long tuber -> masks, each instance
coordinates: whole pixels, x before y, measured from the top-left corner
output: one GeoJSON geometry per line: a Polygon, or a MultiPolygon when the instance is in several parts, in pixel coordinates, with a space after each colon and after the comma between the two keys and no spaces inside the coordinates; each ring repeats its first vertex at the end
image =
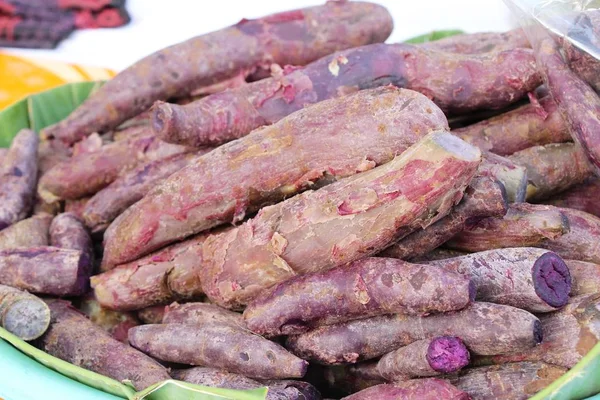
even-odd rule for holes
{"type": "Polygon", "coordinates": [[[164,315],[162,319],[162,323],[169,324],[173,323],[190,324],[200,324],[200,325],[216,323],[223,324],[230,324],[235,326],[244,327],[246,326],[243,319],[242,314],[225,309],[213,304],[207,303],[190,302],[182,304],[174,303],[165,308],[164,315]]]}
{"type": "Polygon", "coordinates": [[[598,264],[583,261],[573,260],[564,260],[569,269],[572,280],[571,296],[579,296],[581,295],[598,293],[600,286],[600,265],[598,264]]]}
{"type": "Polygon", "coordinates": [[[45,246],[49,245],[49,229],[53,218],[51,215],[43,213],[20,221],[1,231],[0,232],[0,250],[8,250],[18,248],[23,248],[45,246]]]}
{"type": "Polygon", "coordinates": [[[433,378],[427,378],[374,386],[343,398],[342,400],[411,400],[415,399],[424,400],[438,400],[442,399],[449,400],[470,400],[469,395],[448,382],[444,380],[433,378]]]}
{"type": "Polygon", "coordinates": [[[8,286],[0,284],[0,326],[15,335],[26,341],[37,339],[46,332],[50,322],[50,311],[47,305],[39,298],[24,291],[8,286]]]}
{"type": "Polygon", "coordinates": [[[419,46],[445,52],[464,54],[474,54],[492,52],[496,52],[518,48],[529,48],[530,44],[522,29],[518,28],[505,32],[485,32],[456,35],[424,43],[419,46]]]}
{"type": "Polygon", "coordinates": [[[600,218],[600,202],[597,200],[600,199],[600,178],[594,176],[587,179],[586,181],[552,197],[543,201],[544,204],[552,205],[560,207],[575,209],[586,212],[600,218]]]}
{"type": "Polygon", "coordinates": [[[505,157],[488,152],[484,152],[484,157],[478,171],[478,176],[489,177],[500,181],[503,185],[506,191],[507,200],[511,203],[515,202],[517,203],[525,201],[527,189],[528,178],[526,168],[505,157]]]}
{"type": "Polygon", "coordinates": [[[52,221],[50,228],[50,243],[52,246],[66,249],[78,250],[84,254],[91,260],[93,259],[93,248],[92,239],[88,231],[81,220],[75,215],[71,213],[62,213],[55,217],[52,221]]]}

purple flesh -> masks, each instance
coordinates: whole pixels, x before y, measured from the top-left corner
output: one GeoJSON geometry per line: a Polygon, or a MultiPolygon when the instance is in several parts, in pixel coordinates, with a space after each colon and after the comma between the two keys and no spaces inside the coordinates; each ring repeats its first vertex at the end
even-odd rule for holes
{"type": "Polygon", "coordinates": [[[460,338],[449,336],[444,336],[431,341],[427,353],[426,358],[431,368],[438,372],[445,373],[452,373],[457,371],[468,365],[470,361],[470,353],[460,338]]]}
{"type": "Polygon", "coordinates": [[[566,305],[568,301],[571,288],[571,278],[569,270],[567,266],[561,258],[554,253],[548,252],[541,256],[534,264],[532,271],[532,276],[534,284],[534,288],[537,295],[548,304],[553,307],[562,307],[566,305]]]}

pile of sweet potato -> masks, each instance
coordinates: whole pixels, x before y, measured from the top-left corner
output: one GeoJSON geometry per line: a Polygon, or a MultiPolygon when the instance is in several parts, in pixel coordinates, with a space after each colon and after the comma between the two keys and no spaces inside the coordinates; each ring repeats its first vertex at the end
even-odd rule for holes
{"type": "Polygon", "coordinates": [[[600,340],[600,186],[596,173],[600,158],[600,105],[589,70],[600,72],[600,64],[589,60],[584,69],[571,47],[563,54],[559,44],[547,39],[533,50],[523,32],[464,34],[421,45],[382,44],[391,32],[392,19],[385,9],[372,3],[340,1],[248,21],[172,46],[140,61],[103,86],[62,122],[37,133],[24,129],[0,157],[0,325],[54,356],[118,380],[130,380],[138,390],[170,377],[202,385],[238,389],[269,386],[268,399],[320,399],[322,395],[352,399],[525,399],[568,371],[600,340]],[[462,125],[450,129],[449,119],[462,125]]]}

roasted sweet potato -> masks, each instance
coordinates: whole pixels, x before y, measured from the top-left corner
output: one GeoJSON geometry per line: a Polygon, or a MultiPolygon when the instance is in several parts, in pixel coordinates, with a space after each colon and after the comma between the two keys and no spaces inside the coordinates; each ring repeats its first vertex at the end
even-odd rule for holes
{"type": "Polygon", "coordinates": [[[242,314],[230,311],[213,304],[192,302],[183,304],[174,303],[166,307],[162,321],[165,324],[175,323],[186,324],[200,324],[200,325],[216,323],[223,324],[229,324],[245,328],[245,324],[243,319],[242,314]]]}
{"type": "Polygon", "coordinates": [[[26,341],[37,339],[46,332],[50,322],[50,311],[47,305],[39,298],[24,291],[8,286],[0,284],[0,326],[15,335],[26,341]]]}
{"type": "Polygon", "coordinates": [[[570,272],[572,283],[570,296],[577,296],[598,293],[600,290],[600,265],[598,264],[583,261],[573,260],[565,260],[570,272]]]}
{"type": "Polygon", "coordinates": [[[518,48],[529,48],[530,44],[522,29],[515,29],[505,32],[487,32],[464,34],[456,35],[422,44],[419,46],[434,50],[453,53],[466,54],[474,54],[492,52],[496,52],[518,48]]]}
{"type": "Polygon", "coordinates": [[[587,179],[586,181],[548,199],[542,202],[545,204],[561,207],[574,209],[586,212],[595,216],[600,217],[600,194],[600,179],[594,176],[587,179]]]}
{"type": "Polygon", "coordinates": [[[63,213],[53,218],[50,228],[50,244],[54,247],[77,250],[83,253],[91,260],[93,259],[93,247],[92,240],[88,231],[81,221],[76,215],[68,213],[63,213]]]}
{"type": "Polygon", "coordinates": [[[52,220],[52,216],[48,214],[40,214],[20,221],[1,231],[0,232],[0,251],[5,250],[43,246],[49,245],[49,231],[52,220]]]}
{"type": "Polygon", "coordinates": [[[385,384],[374,386],[344,398],[341,400],[410,400],[414,399],[427,400],[438,400],[442,399],[455,400],[470,400],[469,395],[446,381],[434,378],[428,378],[390,384],[385,384]]]}
{"type": "Polygon", "coordinates": [[[489,177],[500,181],[503,185],[506,191],[507,200],[511,203],[515,202],[519,203],[525,201],[527,189],[528,178],[526,168],[517,164],[509,159],[489,152],[484,152],[484,159],[478,170],[478,176],[485,177],[489,177]]]}

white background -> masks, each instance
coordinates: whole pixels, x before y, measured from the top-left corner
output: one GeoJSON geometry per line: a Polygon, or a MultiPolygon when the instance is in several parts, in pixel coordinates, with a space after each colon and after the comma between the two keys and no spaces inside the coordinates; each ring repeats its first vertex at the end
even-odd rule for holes
{"type": "MultiPolygon", "coordinates": [[[[105,67],[121,70],[144,56],[164,47],[235,23],[244,18],[254,18],[280,11],[320,4],[325,0],[131,0],[127,0],[127,7],[132,16],[132,21],[128,26],[117,29],[91,30],[75,32],[55,50],[10,50],[26,55],[105,67]]],[[[468,32],[507,30],[514,26],[507,8],[501,0],[371,0],[387,7],[394,19],[395,28],[388,42],[396,42],[437,29],[459,28],[468,32]]]]}

